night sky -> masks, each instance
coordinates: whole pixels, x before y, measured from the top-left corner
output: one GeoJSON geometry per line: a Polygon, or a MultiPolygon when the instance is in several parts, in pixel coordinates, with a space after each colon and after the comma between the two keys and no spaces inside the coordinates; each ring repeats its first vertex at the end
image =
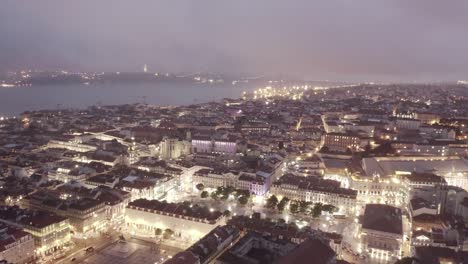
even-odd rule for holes
{"type": "Polygon", "coordinates": [[[326,0],[322,1],[302,0],[237,0],[233,1],[215,0],[100,0],[81,0],[75,1],[53,0],[3,0],[0,4],[0,71],[27,69],[65,69],[75,71],[141,71],[146,62],[150,71],[169,72],[204,72],[266,74],[283,74],[308,79],[407,81],[468,80],[468,0],[357,0],[326,0]]]}

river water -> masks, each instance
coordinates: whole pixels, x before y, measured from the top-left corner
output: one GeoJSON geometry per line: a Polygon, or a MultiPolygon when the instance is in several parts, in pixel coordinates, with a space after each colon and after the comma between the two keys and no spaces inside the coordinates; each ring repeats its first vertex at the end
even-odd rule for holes
{"type": "Polygon", "coordinates": [[[105,105],[144,102],[157,105],[182,105],[206,102],[226,98],[239,98],[243,91],[249,91],[254,89],[253,85],[246,83],[239,83],[235,85],[228,83],[197,84],[192,83],[99,83],[90,85],[78,84],[56,85],[39,85],[27,87],[0,88],[0,116],[14,116],[28,110],[54,109],[75,108],[84,108],[91,105],[100,104],[105,105]]]}

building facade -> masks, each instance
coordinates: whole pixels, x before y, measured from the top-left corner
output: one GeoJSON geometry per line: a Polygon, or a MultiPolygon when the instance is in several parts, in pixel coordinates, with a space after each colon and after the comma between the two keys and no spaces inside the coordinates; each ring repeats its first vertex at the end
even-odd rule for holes
{"type": "Polygon", "coordinates": [[[187,206],[183,204],[168,203],[155,200],[147,200],[141,199],[129,203],[126,209],[126,227],[131,233],[139,236],[150,237],[155,236],[156,230],[159,229],[163,231],[169,229],[173,231],[175,236],[187,241],[196,241],[214,229],[216,226],[225,224],[225,218],[221,212],[208,210],[207,208],[195,206],[187,206]]]}
{"type": "Polygon", "coordinates": [[[0,224],[0,261],[5,261],[8,263],[16,263],[21,264],[30,262],[34,260],[35,254],[35,247],[34,240],[31,234],[28,233],[16,228],[14,228],[5,224],[0,224]]]}
{"type": "Polygon", "coordinates": [[[287,197],[291,200],[305,201],[315,203],[329,204],[338,208],[339,212],[345,214],[353,214],[355,211],[357,203],[357,191],[350,189],[340,188],[340,182],[331,180],[327,180],[316,177],[306,177],[291,175],[285,175],[272,184],[270,192],[277,196],[287,197]]]}

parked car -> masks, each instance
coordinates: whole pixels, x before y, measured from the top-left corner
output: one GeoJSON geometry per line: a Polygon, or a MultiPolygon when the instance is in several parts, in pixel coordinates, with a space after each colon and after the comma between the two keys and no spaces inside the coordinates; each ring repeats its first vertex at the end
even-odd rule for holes
{"type": "Polygon", "coordinates": [[[94,247],[91,246],[91,247],[86,248],[86,252],[89,253],[93,252],[94,251],[94,247]]]}

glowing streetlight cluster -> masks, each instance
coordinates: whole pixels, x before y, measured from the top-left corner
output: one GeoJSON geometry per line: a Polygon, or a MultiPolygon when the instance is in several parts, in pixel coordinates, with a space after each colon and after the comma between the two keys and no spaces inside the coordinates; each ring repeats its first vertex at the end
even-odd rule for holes
{"type": "Polygon", "coordinates": [[[307,85],[296,85],[292,86],[288,86],[276,87],[268,86],[254,90],[252,94],[249,94],[246,92],[243,93],[243,99],[251,98],[255,100],[260,99],[268,99],[279,98],[295,100],[299,100],[303,98],[306,91],[311,90],[315,91],[320,90],[325,90],[329,88],[325,87],[307,85]]]}

